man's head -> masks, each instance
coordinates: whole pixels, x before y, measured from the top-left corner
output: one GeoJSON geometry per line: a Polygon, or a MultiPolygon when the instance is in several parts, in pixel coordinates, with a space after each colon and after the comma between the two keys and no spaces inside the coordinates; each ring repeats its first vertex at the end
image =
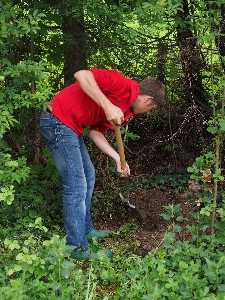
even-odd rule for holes
{"type": "Polygon", "coordinates": [[[164,105],[166,94],[166,92],[164,84],[160,81],[154,78],[147,78],[139,83],[139,85],[140,93],[135,101],[132,106],[134,114],[140,114],[144,113],[149,114],[152,109],[155,109],[160,107],[164,105]]]}

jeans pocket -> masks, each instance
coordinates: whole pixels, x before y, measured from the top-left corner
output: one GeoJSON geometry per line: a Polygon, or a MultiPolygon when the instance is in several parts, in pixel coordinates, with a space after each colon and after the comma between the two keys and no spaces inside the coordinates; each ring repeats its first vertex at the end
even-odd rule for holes
{"type": "Polygon", "coordinates": [[[41,136],[44,142],[51,152],[53,152],[58,146],[58,140],[56,132],[56,128],[57,126],[56,124],[54,115],[46,111],[42,112],[39,123],[39,128],[41,136]]]}

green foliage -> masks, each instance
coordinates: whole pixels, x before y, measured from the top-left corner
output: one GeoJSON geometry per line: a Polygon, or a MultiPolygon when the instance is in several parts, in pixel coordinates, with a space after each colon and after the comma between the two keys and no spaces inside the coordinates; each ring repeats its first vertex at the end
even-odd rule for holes
{"type": "Polygon", "coordinates": [[[188,181],[188,174],[184,173],[180,170],[181,172],[177,174],[173,174],[165,175],[161,174],[157,175],[151,174],[146,178],[138,178],[135,182],[135,186],[140,186],[146,189],[155,188],[165,189],[170,188],[168,187],[173,188],[175,192],[181,192],[185,189],[185,185],[188,181]]]}
{"type": "MultiPolygon", "coordinates": [[[[20,50],[27,37],[32,37],[38,34],[40,29],[39,24],[45,16],[42,12],[32,9],[29,11],[25,11],[21,8],[14,6],[9,2],[0,4],[1,19],[0,20],[1,24],[0,51],[1,66],[0,89],[0,138],[2,139],[6,133],[10,131],[13,137],[13,127],[17,126],[18,131],[26,127],[27,117],[27,113],[26,109],[39,107],[42,108],[49,100],[52,90],[48,83],[48,77],[45,72],[46,68],[46,64],[42,61],[37,62],[30,58],[29,52],[25,51],[19,55],[20,50]],[[35,82],[35,93],[31,88],[31,81],[35,82]]],[[[19,184],[23,181],[27,179],[30,168],[26,166],[26,157],[20,155],[16,160],[12,158],[10,148],[3,139],[1,143],[0,162],[0,177],[1,181],[0,200],[11,205],[15,197],[15,181],[19,184]]],[[[15,129],[16,140],[18,133],[15,129]]],[[[21,139],[21,131],[18,138],[21,139]]]]}
{"type": "Polygon", "coordinates": [[[131,138],[129,139],[135,140],[140,138],[141,137],[136,134],[132,132],[127,131],[123,126],[121,129],[121,134],[123,134],[127,137],[125,138],[131,138]]]}
{"type": "Polygon", "coordinates": [[[38,107],[42,108],[49,100],[49,96],[51,95],[51,89],[48,85],[48,81],[47,77],[44,72],[45,68],[43,63],[38,63],[28,60],[20,62],[16,64],[12,64],[8,62],[6,64],[2,64],[2,73],[4,77],[4,81],[0,82],[1,91],[0,92],[0,104],[1,118],[0,135],[2,136],[6,131],[19,122],[15,113],[18,115],[17,110],[23,108],[38,107]],[[30,84],[31,80],[36,80],[36,92],[31,94],[31,88],[30,84]]]}
{"type": "MultiPolygon", "coordinates": [[[[26,230],[33,233],[37,232],[37,228],[42,225],[37,218],[39,216],[43,216],[44,221],[48,227],[52,228],[54,223],[55,228],[62,225],[61,191],[61,184],[57,173],[53,165],[50,164],[49,167],[35,166],[28,168],[29,172],[29,176],[27,176],[25,181],[20,178],[20,182],[12,181],[14,189],[11,196],[13,197],[11,205],[7,205],[6,200],[0,204],[1,234],[5,235],[10,234],[10,227],[13,226],[15,233],[20,232],[21,228],[26,228],[26,230]]],[[[10,168],[9,173],[12,176],[16,176],[17,172],[16,168],[12,173],[10,168]]],[[[25,168],[23,167],[21,173],[23,176],[25,168]]],[[[47,236],[43,232],[42,235],[47,236]]],[[[9,181],[8,185],[12,183],[9,181]]]]}
{"type": "MultiPolygon", "coordinates": [[[[19,184],[27,179],[30,172],[30,168],[26,166],[26,159],[24,156],[17,159],[18,160],[13,160],[10,154],[9,153],[0,151],[0,183],[1,181],[0,190],[0,201],[1,201],[6,204],[11,205],[15,197],[15,183],[19,183],[19,184]]],[[[5,150],[7,149],[4,146],[5,150]]]]}
{"type": "MultiPolygon", "coordinates": [[[[4,299],[13,299],[16,294],[19,299],[71,299],[76,293],[76,299],[119,299],[123,298],[136,299],[164,299],[224,299],[224,280],[225,276],[224,263],[224,244],[225,240],[224,229],[224,206],[217,210],[220,217],[217,223],[218,235],[213,237],[206,235],[200,224],[201,220],[192,226],[193,243],[177,241],[176,236],[181,230],[181,225],[185,220],[181,213],[179,204],[171,204],[164,207],[165,211],[162,217],[169,222],[168,229],[156,248],[149,252],[147,256],[141,257],[128,252],[124,247],[118,243],[111,260],[105,257],[83,264],[70,258],[70,253],[73,249],[65,244],[65,238],[50,232],[43,224],[43,219],[39,217],[37,212],[33,211],[34,206],[27,209],[28,215],[24,219],[23,226],[19,229],[14,227],[9,237],[7,231],[1,230],[2,237],[0,246],[1,258],[4,263],[0,267],[0,293],[4,299]],[[199,240],[194,239],[197,233],[199,240]],[[23,232],[22,236],[19,232],[23,232]]],[[[136,228],[135,224],[126,224],[115,233],[114,239],[118,239],[120,235],[135,232],[136,228]]],[[[95,239],[92,246],[99,248],[98,243],[95,239]]],[[[44,215],[43,208],[41,211],[36,205],[36,209],[44,215]]],[[[36,190],[30,185],[33,194],[36,190]]],[[[37,174],[43,171],[36,169],[37,174]]],[[[47,176],[51,177],[51,173],[47,172],[47,176]]],[[[101,198],[100,193],[96,197],[101,198]]],[[[109,198],[109,202],[114,201],[109,198]]],[[[201,211],[198,216],[202,215],[201,211]]]]}
{"type": "Polygon", "coordinates": [[[212,169],[215,164],[215,155],[214,153],[210,151],[210,152],[196,158],[195,161],[192,166],[187,168],[187,171],[192,174],[191,175],[190,178],[193,179],[200,179],[204,180],[204,178],[202,175],[202,171],[208,169],[212,169]]]}
{"type": "MultiPolygon", "coordinates": [[[[86,272],[82,272],[80,263],[68,257],[69,248],[65,246],[65,240],[55,236],[43,243],[31,236],[23,241],[17,241],[5,240],[5,247],[14,253],[16,260],[9,265],[5,265],[5,274],[4,281],[10,279],[10,283],[0,288],[1,294],[4,299],[12,299],[16,294],[17,287],[17,295],[35,299],[69,299],[76,293],[76,299],[119,299],[126,297],[130,299],[174,299],[224,299],[224,282],[225,278],[224,259],[222,244],[215,239],[209,239],[205,236],[201,240],[201,244],[198,248],[187,242],[174,241],[174,237],[168,233],[164,238],[165,248],[155,249],[143,258],[132,254],[127,257],[116,254],[111,260],[105,257],[86,264],[86,272]],[[13,272],[13,278],[8,277],[13,272]]],[[[7,250],[4,255],[3,260],[7,257],[7,250]]]]}
{"type": "Polygon", "coordinates": [[[30,10],[26,15],[22,8],[12,7],[8,4],[1,4],[0,8],[2,17],[4,15],[1,20],[3,33],[1,34],[0,43],[2,44],[1,51],[1,96],[0,98],[3,103],[12,104],[11,109],[16,109],[23,106],[28,107],[36,105],[47,99],[51,91],[48,85],[48,80],[45,72],[46,64],[42,61],[36,62],[30,59],[30,54],[26,52],[24,56],[20,56],[18,51],[20,47],[20,43],[27,35],[36,34],[40,29],[38,24],[42,22],[42,18],[46,15],[36,10],[30,10]],[[31,80],[36,80],[36,95],[31,94],[30,86],[31,80]],[[7,51],[8,47],[12,47],[13,51],[12,53],[16,54],[16,57],[10,56],[7,51]],[[23,18],[19,17],[23,14],[23,18]]]}
{"type": "MultiPolygon", "coordinates": [[[[84,290],[83,295],[85,292],[85,287],[82,286],[81,272],[74,263],[66,258],[71,251],[71,247],[65,245],[65,238],[61,239],[57,236],[53,235],[52,239],[44,241],[43,244],[32,235],[31,234],[28,238],[20,242],[7,239],[4,240],[5,250],[16,251],[15,255],[16,264],[12,264],[5,266],[5,270],[7,277],[13,275],[14,278],[10,280],[10,286],[1,288],[1,295],[7,299],[13,299],[9,298],[16,295],[15,288],[19,289],[19,295],[21,295],[21,299],[26,299],[26,294],[35,299],[44,299],[45,296],[48,299],[54,299],[49,297],[55,295],[55,299],[65,299],[75,291],[71,288],[73,287],[66,284],[67,280],[73,278],[74,287],[77,292],[84,290]],[[46,288],[51,290],[47,292],[46,288]]],[[[5,259],[6,255],[2,258],[5,259]]]]}

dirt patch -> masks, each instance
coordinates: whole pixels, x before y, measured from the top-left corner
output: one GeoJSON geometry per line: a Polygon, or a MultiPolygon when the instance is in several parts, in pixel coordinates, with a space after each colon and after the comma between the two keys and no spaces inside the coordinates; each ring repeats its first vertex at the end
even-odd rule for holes
{"type": "MultiPolygon", "coordinates": [[[[187,225],[193,222],[189,214],[192,207],[183,194],[176,194],[171,190],[152,189],[150,190],[140,189],[130,196],[130,203],[135,205],[141,217],[142,218],[138,218],[134,210],[131,208],[124,209],[124,211],[116,210],[111,213],[111,218],[102,218],[98,222],[97,226],[101,228],[108,228],[115,231],[126,224],[135,224],[136,226],[135,230],[128,230],[120,234],[120,243],[127,243],[129,245],[129,250],[140,255],[145,255],[154,248],[159,247],[162,241],[162,236],[167,230],[170,223],[164,220],[161,214],[165,212],[164,206],[167,206],[171,204],[180,204],[180,209],[177,215],[182,216],[187,219],[184,222],[177,224],[183,228],[177,235],[177,239],[182,241],[190,239],[190,235],[186,229],[187,225]]],[[[113,239],[108,239],[108,243],[113,243],[113,239]]]]}
{"type": "Polygon", "coordinates": [[[158,189],[153,189],[148,191],[141,189],[143,190],[139,190],[134,194],[130,196],[130,202],[135,205],[135,210],[131,209],[135,218],[137,212],[138,212],[141,218],[138,218],[141,224],[145,230],[149,231],[153,231],[159,229],[160,225],[164,223],[162,216],[159,215],[166,212],[163,207],[173,203],[176,204],[180,203],[180,196],[176,195],[170,190],[165,191],[158,189]]]}

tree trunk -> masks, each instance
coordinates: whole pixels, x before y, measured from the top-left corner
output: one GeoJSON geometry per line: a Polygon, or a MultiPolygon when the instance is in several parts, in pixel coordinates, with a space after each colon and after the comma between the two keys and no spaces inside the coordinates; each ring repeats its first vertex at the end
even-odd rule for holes
{"type": "MultiPolygon", "coordinates": [[[[41,147],[41,139],[39,129],[39,125],[38,112],[36,106],[33,106],[32,110],[34,125],[33,129],[34,141],[34,155],[33,162],[36,166],[37,165],[40,163],[41,147]]],[[[33,38],[31,38],[30,50],[31,58],[32,62],[34,59],[34,52],[35,46],[33,38]]],[[[31,81],[31,93],[34,94],[36,93],[36,86],[35,81],[33,78],[31,81]]],[[[35,9],[36,0],[33,0],[33,6],[35,9]]]]}
{"type": "Polygon", "coordinates": [[[85,41],[85,32],[83,24],[83,17],[81,22],[76,20],[71,16],[63,16],[63,26],[62,26],[64,41],[64,85],[66,86],[74,82],[74,73],[79,70],[87,68],[86,60],[85,41]]]}
{"type": "Polygon", "coordinates": [[[188,2],[187,0],[183,0],[183,11],[179,11],[177,16],[180,24],[177,28],[177,41],[180,51],[180,58],[185,78],[185,83],[188,93],[187,99],[191,104],[196,103],[201,107],[207,105],[208,107],[206,100],[203,86],[202,81],[201,70],[203,66],[203,63],[200,57],[200,47],[197,43],[197,37],[193,35],[188,22],[188,17],[190,16],[189,11],[188,2]]]}
{"type": "MultiPolygon", "coordinates": [[[[223,69],[224,73],[225,71],[225,4],[221,4],[221,8],[220,6],[221,12],[221,16],[222,18],[220,22],[219,23],[219,27],[218,25],[214,25],[214,29],[215,28],[218,30],[220,30],[220,34],[216,36],[215,41],[217,48],[219,52],[219,54],[221,58],[221,62],[223,69]]],[[[219,7],[215,8],[218,9],[218,8],[219,7]]]]}
{"type": "Polygon", "coordinates": [[[159,41],[158,45],[158,49],[157,66],[158,71],[157,78],[157,79],[164,83],[165,81],[165,74],[166,62],[167,50],[167,46],[164,42],[160,41],[159,41]]]}

